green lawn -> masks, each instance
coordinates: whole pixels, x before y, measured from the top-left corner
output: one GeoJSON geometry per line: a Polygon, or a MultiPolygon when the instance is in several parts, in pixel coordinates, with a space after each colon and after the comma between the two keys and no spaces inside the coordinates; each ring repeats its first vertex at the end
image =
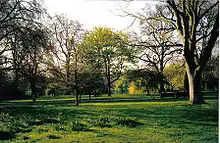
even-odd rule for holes
{"type": "Polygon", "coordinates": [[[9,101],[1,101],[0,104],[1,113],[0,118],[0,142],[21,142],[70,143],[80,142],[89,143],[101,143],[105,142],[110,143],[136,143],[140,142],[149,143],[218,143],[218,93],[205,93],[207,104],[201,105],[189,105],[188,101],[179,99],[165,99],[161,100],[157,98],[153,99],[151,96],[139,95],[114,95],[110,97],[103,96],[94,98],[94,96],[90,102],[85,96],[82,103],[77,107],[73,105],[72,97],[70,96],[60,98],[56,97],[50,98],[43,97],[37,100],[38,102],[32,104],[31,100],[9,101]],[[6,140],[10,138],[12,140],[6,140]]]}

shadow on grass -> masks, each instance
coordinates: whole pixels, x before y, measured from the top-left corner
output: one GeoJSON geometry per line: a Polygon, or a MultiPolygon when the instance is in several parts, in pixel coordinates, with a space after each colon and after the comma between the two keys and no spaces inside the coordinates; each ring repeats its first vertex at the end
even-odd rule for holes
{"type": "Polygon", "coordinates": [[[50,139],[60,139],[60,137],[59,136],[51,135],[46,136],[50,139]]]}
{"type": "Polygon", "coordinates": [[[0,131],[0,140],[9,140],[15,137],[14,136],[12,133],[5,131],[0,131]]]}

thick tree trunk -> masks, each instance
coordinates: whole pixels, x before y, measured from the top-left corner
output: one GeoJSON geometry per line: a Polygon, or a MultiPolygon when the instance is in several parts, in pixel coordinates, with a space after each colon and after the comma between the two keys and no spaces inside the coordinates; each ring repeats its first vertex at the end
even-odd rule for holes
{"type": "Polygon", "coordinates": [[[199,72],[195,70],[190,72],[189,68],[187,68],[187,73],[189,88],[189,93],[188,91],[190,104],[204,104],[205,102],[202,95],[201,86],[201,73],[199,73],[199,72]]]}
{"type": "Polygon", "coordinates": [[[189,93],[189,84],[188,79],[187,75],[188,77],[187,72],[185,72],[184,81],[184,87],[185,93],[186,91],[188,95],[189,93]]]}

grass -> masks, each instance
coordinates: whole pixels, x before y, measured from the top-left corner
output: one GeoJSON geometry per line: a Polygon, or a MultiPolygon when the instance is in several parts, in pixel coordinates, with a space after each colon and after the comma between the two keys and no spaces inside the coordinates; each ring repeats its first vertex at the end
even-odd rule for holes
{"type": "Polygon", "coordinates": [[[11,142],[18,142],[63,143],[79,142],[88,143],[101,143],[105,142],[110,143],[137,143],[141,142],[148,143],[202,143],[200,142],[213,143],[218,142],[218,93],[205,93],[207,104],[201,105],[189,105],[187,100],[179,99],[165,99],[161,100],[157,99],[153,100],[151,96],[139,95],[114,95],[110,97],[103,96],[99,97],[92,97],[92,101],[86,100],[86,96],[79,107],[73,106],[73,100],[71,96],[50,98],[43,97],[37,100],[38,102],[32,104],[31,100],[9,101],[0,101],[0,142],[6,143],[11,142]]]}

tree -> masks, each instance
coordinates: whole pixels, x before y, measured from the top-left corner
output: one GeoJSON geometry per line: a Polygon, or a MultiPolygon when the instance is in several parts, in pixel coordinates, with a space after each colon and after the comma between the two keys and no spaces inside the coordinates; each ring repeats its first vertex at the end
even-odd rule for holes
{"type": "Polygon", "coordinates": [[[67,18],[62,14],[63,15],[55,15],[55,16],[51,25],[51,30],[53,33],[54,38],[53,36],[54,49],[52,50],[52,54],[50,59],[47,60],[49,60],[49,64],[50,66],[48,67],[52,73],[51,77],[55,80],[65,85],[68,91],[69,94],[72,89],[76,90],[75,91],[76,97],[75,104],[77,105],[79,104],[78,99],[78,76],[78,57],[79,57],[78,53],[78,49],[81,39],[82,41],[83,32],[82,25],[77,21],[70,20],[67,18]],[[70,77],[74,76],[74,78],[70,77]]]}
{"type": "Polygon", "coordinates": [[[138,48],[139,54],[135,57],[142,61],[146,63],[148,67],[153,67],[154,69],[157,73],[159,78],[158,81],[160,87],[159,91],[162,98],[165,92],[164,83],[164,69],[167,64],[168,63],[172,60],[177,58],[181,52],[182,49],[180,48],[181,46],[175,38],[175,33],[174,33],[172,28],[169,24],[165,23],[162,21],[151,19],[146,20],[148,21],[143,22],[141,26],[141,30],[142,38],[137,42],[133,45],[138,48]]]}
{"type": "MultiPolygon", "coordinates": [[[[171,24],[178,32],[181,38],[181,41],[183,46],[184,54],[183,53],[186,63],[186,68],[189,86],[189,99],[191,104],[198,104],[205,103],[202,95],[201,88],[201,76],[207,62],[211,56],[212,50],[217,40],[219,33],[219,14],[218,7],[219,1],[211,1],[213,2],[194,0],[190,1],[182,0],[178,1],[172,0],[168,0],[165,8],[160,10],[160,15],[159,19],[171,24]],[[169,11],[170,15],[164,15],[164,11],[169,11]]],[[[158,19],[158,16],[153,18],[158,19]]]]}
{"type": "MultiPolygon", "coordinates": [[[[0,15],[0,58],[5,59],[7,59],[7,58],[4,53],[8,51],[10,51],[10,46],[7,45],[11,42],[6,39],[11,36],[14,32],[26,27],[26,25],[29,25],[34,23],[36,24],[40,24],[39,19],[41,19],[43,14],[45,13],[45,10],[40,2],[35,0],[1,0],[0,5],[0,10],[1,8],[0,15]]],[[[4,64],[5,62],[6,64],[7,60],[5,60],[4,64]]]]}
{"type": "Polygon", "coordinates": [[[83,43],[84,51],[85,56],[83,57],[88,59],[88,63],[97,68],[101,68],[104,74],[105,74],[106,80],[108,87],[108,96],[111,96],[111,86],[121,75],[122,70],[126,59],[125,55],[129,53],[125,45],[127,38],[127,37],[124,33],[120,32],[115,32],[109,28],[103,27],[98,27],[89,32],[85,35],[83,43]]]}
{"type": "Polygon", "coordinates": [[[121,77],[116,81],[115,86],[115,91],[119,93],[127,93],[128,91],[129,82],[127,76],[126,75],[122,75],[122,77],[121,77]]]}
{"type": "Polygon", "coordinates": [[[0,60],[1,58],[0,66],[1,64],[0,70],[4,70],[9,73],[12,79],[12,83],[10,83],[14,86],[19,93],[22,87],[23,89],[25,85],[26,86],[27,86],[25,78],[23,74],[23,69],[22,65],[26,56],[27,53],[24,52],[25,46],[21,43],[24,43],[26,37],[22,36],[31,28],[29,27],[39,27],[42,25],[40,21],[45,13],[46,12],[44,8],[43,9],[42,4],[40,1],[32,0],[2,0],[0,3],[0,10],[1,8],[0,15],[0,60]]]}
{"type": "Polygon", "coordinates": [[[219,83],[218,85],[219,79],[219,57],[218,55],[216,56],[212,56],[209,60],[202,74],[202,89],[207,90],[214,90],[218,89],[219,85],[218,87],[219,83]]]}
{"type": "Polygon", "coordinates": [[[34,101],[35,103],[38,91],[38,90],[36,86],[39,81],[43,78],[44,78],[42,72],[40,71],[44,70],[41,63],[43,63],[44,58],[44,54],[47,49],[49,44],[48,45],[49,42],[47,33],[48,31],[42,27],[31,27],[27,29],[26,28],[23,32],[23,34],[21,38],[21,44],[23,48],[23,53],[24,58],[21,64],[22,69],[22,73],[27,80],[29,81],[32,93],[33,103],[34,101]]]}
{"type": "Polygon", "coordinates": [[[185,71],[185,66],[178,63],[176,64],[171,64],[164,69],[164,75],[166,79],[169,83],[170,84],[172,89],[170,90],[175,89],[182,90],[184,89],[184,85],[185,71]]]}
{"type": "Polygon", "coordinates": [[[97,96],[99,94],[106,93],[106,87],[104,83],[104,77],[100,71],[96,70],[96,71],[91,73],[91,71],[83,71],[83,72],[79,74],[78,79],[79,77],[79,90],[80,94],[87,95],[89,95],[89,99],[91,99],[91,95],[97,96]]]}
{"type": "Polygon", "coordinates": [[[138,69],[136,70],[131,70],[127,72],[127,78],[131,81],[135,81],[137,82],[138,80],[141,85],[141,88],[143,88],[142,90],[146,92],[149,96],[150,92],[151,91],[155,89],[158,89],[158,82],[159,78],[157,73],[154,71],[143,69],[138,69]]]}

